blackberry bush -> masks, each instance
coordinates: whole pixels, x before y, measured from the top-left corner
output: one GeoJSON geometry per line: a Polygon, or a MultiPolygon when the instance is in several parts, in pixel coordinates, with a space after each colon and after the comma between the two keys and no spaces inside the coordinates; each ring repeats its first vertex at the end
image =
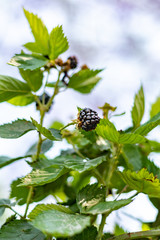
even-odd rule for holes
{"type": "Polygon", "coordinates": [[[44,119],[54,100],[59,93],[69,89],[84,94],[89,94],[100,80],[101,69],[92,70],[85,64],[78,70],[77,58],[72,56],[65,60],[59,57],[62,53],[66,52],[69,46],[68,41],[64,34],[61,26],[57,26],[49,33],[46,27],[38,16],[24,9],[25,15],[31,28],[35,41],[24,44],[26,50],[12,57],[9,64],[18,68],[23,81],[9,76],[0,75],[0,102],[7,102],[13,105],[24,107],[29,104],[36,104],[40,116],[37,122],[32,115],[29,119],[18,119],[0,126],[0,137],[7,139],[17,139],[31,131],[37,132],[37,140],[24,155],[13,158],[6,156],[0,156],[0,168],[5,167],[21,159],[30,166],[31,171],[26,175],[22,172],[20,177],[12,181],[10,188],[10,193],[7,199],[0,197],[0,217],[4,214],[6,207],[12,214],[0,228],[0,239],[7,240],[20,239],[33,240],[49,240],[53,239],[62,240],[95,240],[152,239],[160,239],[160,169],[150,159],[150,154],[160,152],[160,142],[147,137],[148,133],[160,124],[159,97],[151,108],[150,117],[146,123],[141,123],[145,108],[145,99],[142,85],[136,95],[131,112],[132,124],[128,129],[118,130],[111,121],[112,113],[117,109],[106,102],[101,108],[103,118],[101,120],[95,111],[89,108],[78,108],[78,119],[72,121],[67,124],[53,121],[51,127],[44,126],[44,119]],[[154,222],[139,221],[145,224],[146,231],[135,232],[133,227],[133,232],[126,233],[127,227],[123,222],[123,216],[119,210],[123,208],[124,213],[127,205],[131,205],[139,193],[146,194],[149,200],[157,210],[157,216],[154,222]],[[54,153],[54,141],[62,141],[68,143],[68,148],[57,156],[48,157],[47,152],[54,153]],[[115,219],[113,232],[109,232],[108,225],[108,216],[117,210],[120,217],[115,219]],[[57,79],[50,81],[56,74],[49,78],[54,70],[57,74],[57,79]],[[50,197],[49,204],[42,203],[48,195],[50,197]],[[23,210],[20,214],[18,206],[23,206],[23,210]],[[50,88],[50,97],[46,94],[50,88]],[[67,128],[71,125],[77,125],[72,128],[67,128]],[[43,94],[39,97],[38,91],[43,94]]]}

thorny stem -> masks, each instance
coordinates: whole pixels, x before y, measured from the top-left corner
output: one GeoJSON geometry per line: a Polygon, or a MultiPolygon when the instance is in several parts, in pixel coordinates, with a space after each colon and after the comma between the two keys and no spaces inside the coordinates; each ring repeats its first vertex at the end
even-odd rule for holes
{"type": "Polygon", "coordinates": [[[144,231],[134,232],[128,233],[113,237],[107,239],[110,240],[124,240],[137,239],[141,239],[147,237],[145,238],[160,236],[160,231],[159,229],[156,229],[152,230],[144,231]]]}

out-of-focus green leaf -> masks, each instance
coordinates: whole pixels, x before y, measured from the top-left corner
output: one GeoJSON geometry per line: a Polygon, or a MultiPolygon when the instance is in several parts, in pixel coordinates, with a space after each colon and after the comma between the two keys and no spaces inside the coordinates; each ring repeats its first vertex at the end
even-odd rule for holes
{"type": "Polygon", "coordinates": [[[72,75],[69,81],[68,87],[73,89],[81,93],[82,93],[86,94],[91,92],[91,91],[100,80],[101,78],[96,75],[101,72],[104,69],[97,70],[93,70],[87,69],[85,70],[81,70],[78,72],[72,75]]]}
{"type": "Polygon", "coordinates": [[[48,138],[49,139],[53,141],[58,141],[62,140],[61,133],[60,135],[60,130],[54,129],[52,128],[48,129],[44,127],[43,128],[40,124],[39,125],[37,121],[32,118],[31,119],[33,124],[41,134],[48,138]]]}
{"type": "Polygon", "coordinates": [[[35,100],[34,96],[30,94],[26,94],[28,95],[18,96],[13,98],[8,101],[8,103],[9,103],[15,106],[25,106],[30,104],[34,102],[35,100]]]}
{"type": "MultiPolygon", "coordinates": [[[[47,152],[49,149],[50,151],[50,149],[53,145],[53,141],[48,139],[44,141],[43,142],[41,146],[41,150],[40,154],[47,152]]],[[[30,147],[26,153],[28,155],[35,155],[37,152],[37,143],[34,144],[30,147]]]]}
{"type": "Polygon", "coordinates": [[[11,59],[8,63],[9,64],[16,67],[21,68],[24,70],[35,70],[42,67],[48,63],[46,62],[50,61],[46,58],[37,54],[38,55],[33,54],[35,55],[24,54],[26,53],[20,53],[22,54],[17,54],[13,57],[11,59]]]}
{"type": "Polygon", "coordinates": [[[8,208],[13,205],[11,203],[10,200],[11,199],[0,199],[0,218],[2,216],[6,208],[8,208]]]}
{"type": "Polygon", "coordinates": [[[70,240],[95,240],[98,233],[97,230],[98,229],[94,226],[90,226],[92,227],[87,227],[87,228],[83,230],[83,232],[74,236],[70,238],[67,239],[70,240]]]}
{"type": "Polygon", "coordinates": [[[46,27],[40,18],[36,15],[24,9],[24,12],[30,26],[32,32],[35,39],[35,43],[28,43],[24,45],[25,47],[31,51],[41,53],[44,55],[47,55],[49,52],[49,44],[48,46],[49,39],[49,35],[48,31],[46,27]]]}
{"type": "Polygon", "coordinates": [[[105,139],[106,139],[113,142],[121,144],[129,144],[142,143],[146,141],[146,139],[142,136],[138,134],[130,133],[126,133],[118,131],[116,129],[113,124],[106,119],[101,119],[99,124],[97,125],[96,130],[97,134],[105,139]]]}
{"type": "Polygon", "coordinates": [[[32,226],[28,221],[24,220],[13,220],[6,224],[2,226],[2,227],[0,230],[0,239],[3,240],[22,240],[20,239],[29,240],[33,239],[36,240],[45,240],[46,238],[44,234],[40,231],[32,226]]]}
{"type": "Polygon", "coordinates": [[[150,116],[151,118],[155,116],[156,114],[160,112],[160,98],[159,96],[153,104],[152,104],[150,112],[150,116]]]}
{"type": "Polygon", "coordinates": [[[9,76],[0,75],[0,102],[8,101],[9,100],[15,97],[25,95],[31,92],[31,90],[29,86],[26,83],[22,82],[15,78],[13,78],[9,76]]]}
{"type": "Polygon", "coordinates": [[[152,174],[154,173],[150,173],[144,168],[137,172],[132,172],[129,170],[121,172],[119,172],[119,174],[125,183],[131,188],[140,192],[147,194],[151,197],[153,197],[160,198],[160,185],[159,180],[152,174]]]}
{"type": "Polygon", "coordinates": [[[63,31],[62,26],[58,26],[56,27],[51,31],[49,39],[50,53],[49,55],[50,59],[54,59],[53,60],[57,58],[58,56],[64,52],[69,48],[69,44],[67,39],[64,35],[63,31]]]}
{"type": "Polygon", "coordinates": [[[157,114],[147,122],[142,125],[136,129],[134,133],[141,135],[143,135],[143,136],[149,133],[149,132],[160,124],[160,112],[157,114]]]}
{"type": "Polygon", "coordinates": [[[28,215],[31,219],[33,226],[34,226],[46,234],[49,235],[56,237],[71,237],[82,232],[86,227],[90,225],[90,217],[77,214],[73,214],[70,210],[61,206],[56,205],[52,204],[46,206],[43,204],[44,205],[39,205],[28,215]]]}
{"type": "Polygon", "coordinates": [[[40,69],[32,70],[34,71],[28,70],[24,70],[21,68],[20,67],[19,71],[22,77],[28,84],[32,90],[32,91],[36,92],[41,87],[43,78],[43,73],[40,69]]]}
{"type": "Polygon", "coordinates": [[[10,164],[16,161],[29,157],[28,155],[24,156],[15,158],[11,158],[6,156],[0,156],[0,168],[1,168],[10,164]]]}
{"type": "Polygon", "coordinates": [[[138,92],[135,96],[134,102],[134,106],[133,106],[131,114],[132,114],[132,119],[134,127],[135,128],[137,128],[139,126],[143,116],[145,107],[145,103],[144,96],[143,88],[142,85],[138,92]]]}
{"type": "Polygon", "coordinates": [[[3,138],[11,139],[18,138],[30,131],[35,130],[36,130],[35,126],[32,124],[33,123],[24,119],[19,119],[11,123],[5,124],[0,126],[0,137],[3,138]]]}

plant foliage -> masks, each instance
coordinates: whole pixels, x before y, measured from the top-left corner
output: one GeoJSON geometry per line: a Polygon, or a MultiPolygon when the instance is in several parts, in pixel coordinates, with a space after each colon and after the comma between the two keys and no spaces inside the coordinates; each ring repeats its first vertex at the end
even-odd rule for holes
{"type": "MultiPolygon", "coordinates": [[[[115,111],[117,107],[112,107],[109,103],[105,103],[101,108],[103,117],[97,125],[93,125],[93,130],[87,131],[81,129],[82,123],[80,117],[81,108],[77,107],[78,117],[67,124],[56,121],[50,127],[44,126],[44,118],[48,111],[52,111],[51,107],[57,95],[61,92],[68,89],[84,94],[89,94],[95,87],[101,79],[99,75],[103,69],[90,69],[84,64],[82,68],[78,68],[76,56],[63,60],[59,56],[68,50],[69,44],[61,26],[54,27],[50,34],[40,18],[36,15],[24,9],[24,13],[31,29],[35,41],[23,44],[30,53],[22,51],[11,58],[9,64],[18,68],[22,81],[9,76],[0,75],[0,102],[7,102],[13,105],[24,107],[29,104],[35,104],[40,116],[39,121],[30,116],[30,120],[18,119],[0,126],[0,137],[6,139],[14,139],[19,138],[30,131],[37,132],[37,141],[27,150],[25,155],[16,157],[0,156],[0,168],[7,166],[18,160],[25,161],[32,169],[24,176],[22,168],[22,176],[11,183],[10,190],[10,197],[6,199],[0,199],[0,216],[2,216],[7,208],[15,214],[0,228],[0,239],[7,240],[27,239],[46,240],[54,239],[61,240],[94,240],[117,239],[129,239],[128,236],[137,236],[135,239],[156,236],[160,236],[160,230],[152,230],[152,226],[160,226],[159,217],[150,226],[150,230],[144,232],[127,234],[117,223],[112,234],[104,232],[105,221],[109,214],[120,209],[133,202],[136,196],[140,193],[146,194],[157,209],[159,216],[160,212],[159,202],[160,194],[160,168],[150,160],[150,153],[160,153],[160,142],[148,139],[147,134],[160,124],[159,97],[152,106],[150,114],[151,118],[141,124],[145,108],[145,99],[142,85],[135,97],[133,107],[131,111],[132,125],[129,129],[118,130],[109,118],[109,111],[115,111]],[[68,143],[68,148],[57,155],[53,154],[54,145],[62,141],[68,143]],[[50,195],[51,204],[38,203],[50,195]],[[49,76],[54,70],[58,77],[51,82],[49,76]],[[17,205],[24,207],[24,213],[19,215],[17,205]],[[66,128],[71,125],[77,125],[71,131],[66,128]],[[30,211],[29,205],[34,203],[34,210],[30,211]],[[45,94],[49,87],[52,96],[45,94]],[[48,157],[46,153],[50,150],[52,157],[48,157]],[[126,197],[126,192],[130,193],[130,198],[126,197]],[[101,222],[96,221],[101,214],[101,222]],[[43,95],[37,94],[40,89],[43,95]],[[137,192],[132,196],[132,190],[137,192]]],[[[96,117],[93,110],[88,116],[83,117],[83,125],[93,123],[96,117]]],[[[89,108],[84,111],[86,115],[89,108]]]]}

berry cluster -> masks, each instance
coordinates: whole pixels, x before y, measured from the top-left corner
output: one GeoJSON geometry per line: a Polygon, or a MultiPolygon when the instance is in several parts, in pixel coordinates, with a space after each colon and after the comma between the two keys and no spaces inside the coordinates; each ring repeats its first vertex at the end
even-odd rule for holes
{"type": "Polygon", "coordinates": [[[95,129],[100,120],[100,118],[97,113],[97,112],[89,108],[84,108],[84,109],[80,111],[79,116],[80,123],[79,125],[83,130],[88,131],[95,129]]]}

